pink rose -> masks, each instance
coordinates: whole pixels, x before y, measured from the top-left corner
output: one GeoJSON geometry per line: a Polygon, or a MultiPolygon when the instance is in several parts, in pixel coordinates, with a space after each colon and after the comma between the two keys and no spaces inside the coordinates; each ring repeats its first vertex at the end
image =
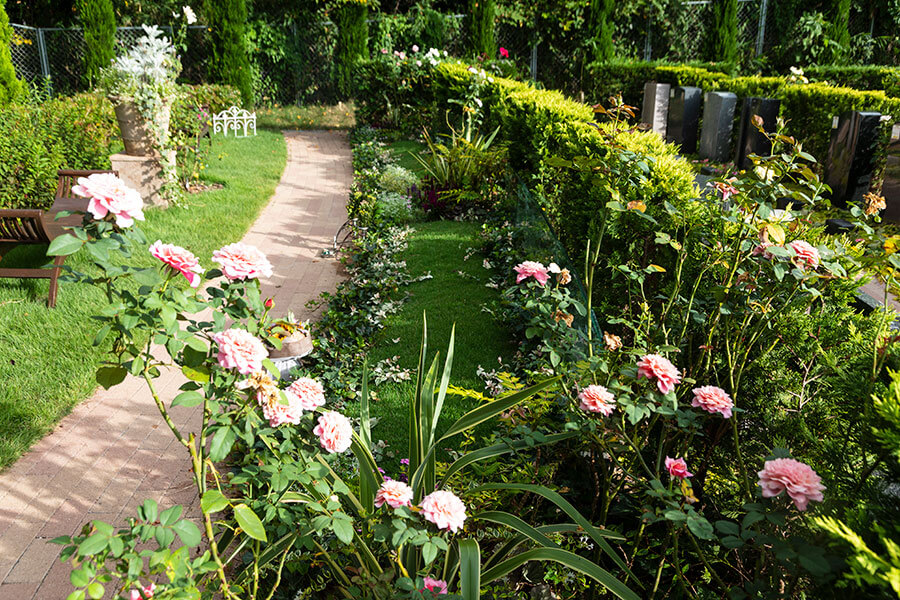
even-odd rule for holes
{"type": "Polygon", "coordinates": [[[529,277],[533,277],[541,286],[545,285],[549,278],[548,271],[544,265],[538,262],[530,261],[526,261],[517,265],[514,269],[517,273],[516,284],[520,283],[529,277]]]}
{"type": "Polygon", "coordinates": [[[283,392],[288,401],[287,405],[281,403],[280,396],[271,397],[263,391],[257,392],[257,400],[261,407],[265,418],[268,419],[271,427],[278,427],[284,424],[291,424],[295,425],[299,424],[304,411],[299,398],[288,391],[283,392]]]}
{"type": "Polygon", "coordinates": [[[446,582],[442,580],[433,579],[429,577],[424,577],[424,589],[428,590],[434,594],[448,594],[448,587],[446,582]]]}
{"type": "Polygon", "coordinates": [[[325,404],[324,388],[317,380],[306,377],[300,377],[289,386],[287,391],[294,395],[298,398],[300,405],[304,410],[311,411],[325,404]]]}
{"type": "Polygon", "coordinates": [[[130,600],[143,600],[152,598],[156,587],[154,583],[150,582],[148,586],[143,587],[140,592],[138,589],[132,589],[130,593],[130,600]],[[143,592],[143,596],[142,597],[141,591],[143,592]]]}
{"type": "Polygon", "coordinates": [[[212,260],[219,264],[226,278],[230,280],[238,280],[255,279],[272,276],[272,266],[264,254],[255,247],[240,242],[227,245],[213,253],[212,260]]]}
{"type": "Polygon", "coordinates": [[[806,241],[800,240],[795,240],[787,245],[795,252],[794,261],[797,266],[815,269],[819,266],[820,258],[818,250],[806,241]]]}
{"type": "Polygon", "coordinates": [[[733,401],[727,392],[720,388],[715,386],[704,386],[693,389],[694,397],[692,403],[692,407],[699,407],[710,413],[719,413],[726,419],[732,416],[733,401]]]}
{"type": "Polygon", "coordinates": [[[345,451],[351,446],[353,430],[349,420],[343,415],[333,411],[329,411],[319,416],[317,425],[312,432],[319,437],[321,446],[331,453],[340,453],[345,451]]]}
{"type": "Polygon", "coordinates": [[[681,458],[674,459],[667,456],[665,460],[665,465],[670,477],[683,479],[694,476],[688,470],[685,460],[681,458]]]}
{"type": "Polygon", "coordinates": [[[198,275],[203,273],[203,269],[196,257],[189,251],[181,247],[170,244],[163,244],[159,239],[155,243],[150,246],[149,251],[153,256],[160,260],[177,273],[181,273],[188,281],[191,287],[197,288],[202,280],[198,275]]]}
{"type": "Polygon", "coordinates": [[[658,354],[649,354],[642,357],[641,361],[637,363],[638,369],[638,378],[645,377],[652,380],[656,380],[659,391],[664,394],[670,393],[681,380],[681,375],[677,368],[666,358],[658,354]]]}
{"type": "Polygon", "coordinates": [[[440,529],[444,529],[455,532],[462,528],[466,517],[466,508],[463,502],[451,492],[439,490],[431,493],[422,500],[420,508],[424,518],[434,524],[440,529]]]}
{"type": "Polygon", "coordinates": [[[417,53],[419,51],[419,47],[417,45],[413,45],[412,48],[411,47],[413,53],[417,53]]]}
{"type": "Polygon", "coordinates": [[[374,503],[376,507],[380,507],[386,503],[392,508],[399,508],[403,506],[410,506],[413,499],[413,491],[406,483],[394,480],[390,480],[384,482],[376,493],[374,503]]]}
{"type": "Polygon", "coordinates": [[[504,47],[500,47],[499,50],[499,55],[503,58],[508,58],[509,54],[508,50],[504,47]]]}
{"type": "Polygon", "coordinates": [[[580,401],[580,409],[590,412],[601,413],[605,416],[609,416],[614,411],[616,403],[613,394],[608,391],[604,386],[596,385],[590,385],[579,392],[578,398],[580,401]]]}
{"type": "Polygon", "coordinates": [[[144,220],[143,207],[143,201],[138,191],[127,186],[121,179],[110,173],[98,173],[79,178],[77,185],[73,186],[72,192],[79,196],[89,198],[88,211],[96,220],[102,220],[110,214],[114,216],[116,225],[122,227],[128,227],[134,224],[134,220],[144,220]]]}
{"type": "Polygon", "coordinates": [[[810,500],[822,502],[824,498],[822,491],[826,489],[817,473],[807,464],[788,458],[780,458],[765,462],[763,470],[758,473],[759,479],[758,484],[762,489],[762,496],[768,498],[775,497],[785,491],[790,496],[798,510],[805,511],[810,500]]]}
{"type": "Polygon", "coordinates": [[[214,335],[213,339],[219,346],[217,358],[219,365],[226,369],[235,369],[242,374],[249,374],[262,370],[262,360],[267,359],[268,354],[262,342],[247,331],[242,329],[232,328],[214,335]]]}

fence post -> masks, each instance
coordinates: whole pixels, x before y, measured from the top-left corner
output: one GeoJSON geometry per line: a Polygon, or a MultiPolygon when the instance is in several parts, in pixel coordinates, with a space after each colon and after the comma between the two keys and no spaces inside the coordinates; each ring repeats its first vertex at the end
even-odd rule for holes
{"type": "Polygon", "coordinates": [[[534,41],[532,45],[531,52],[531,62],[530,60],[531,77],[533,81],[537,81],[538,55],[538,47],[539,41],[534,41]]]}
{"type": "Polygon", "coordinates": [[[644,61],[650,61],[652,57],[652,46],[651,41],[653,21],[652,18],[652,14],[649,14],[647,21],[647,30],[645,39],[644,50],[644,61]]]}
{"type": "Polygon", "coordinates": [[[52,93],[52,81],[50,77],[50,73],[49,62],[46,48],[44,32],[43,28],[37,28],[37,38],[40,62],[42,74],[46,80],[48,89],[52,93]]]}
{"type": "Polygon", "coordinates": [[[761,0],[757,35],[756,52],[757,57],[762,55],[764,50],[765,30],[766,26],[767,8],[768,0],[761,0]]]}

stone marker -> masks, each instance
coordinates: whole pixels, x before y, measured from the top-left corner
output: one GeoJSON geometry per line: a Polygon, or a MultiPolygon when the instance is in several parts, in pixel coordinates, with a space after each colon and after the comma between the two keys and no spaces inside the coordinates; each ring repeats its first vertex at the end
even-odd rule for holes
{"type": "Polygon", "coordinates": [[[840,115],[837,128],[832,130],[830,146],[825,164],[825,182],[832,188],[831,201],[839,206],[845,206],[849,203],[861,203],[863,195],[869,191],[874,165],[875,152],[878,141],[878,131],[881,114],[876,112],[867,112],[849,111],[840,115]]]}
{"type": "Polygon", "coordinates": [[[702,100],[702,90],[697,87],[674,87],[670,95],[666,135],[667,141],[681,146],[681,153],[691,154],[695,153],[697,149],[699,117],[702,100]]]}
{"type": "Polygon", "coordinates": [[[646,82],[644,88],[644,96],[641,119],[642,123],[649,124],[654,132],[658,133],[664,137],[666,136],[667,117],[671,85],[653,82],[646,82]]]}
{"type": "Polygon", "coordinates": [[[737,96],[730,92],[709,92],[705,96],[703,115],[703,121],[699,153],[702,158],[707,158],[719,162],[728,160],[734,112],[737,101],[737,96]]]}
{"type": "Polygon", "coordinates": [[[752,167],[752,162],[747,158],[751,154],[756,154],[760,156],[768,156],[771,152],[771,144],[764,135],[759,132],[753,123],[753,117],[758,116],[763,119],[763,129],[768,132],[775,131],[777,118],[780,106],[780,101],[776,99],[752,97],[744,99],[743,104],[735,160],[735,166],[740,169],[746,169],[752,167]]]}

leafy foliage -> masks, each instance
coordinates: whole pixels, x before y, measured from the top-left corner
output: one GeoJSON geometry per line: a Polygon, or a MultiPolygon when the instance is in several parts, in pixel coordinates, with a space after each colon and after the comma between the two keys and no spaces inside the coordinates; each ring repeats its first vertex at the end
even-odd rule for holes
{"type": "Polygon", "coordinates": [[[334,19],[338,29],[338,38],[334,58],[334,68],[337,87],[340,93],[346,98],[350,97],[353,86],[353,75],[356,64],[368,55],[368,9],[365,1],[346,0],[338,5],[334,13],[334,19]]]}
{"type": "Polygon", "coordinates": [[[209,67],[210,75],[218,82],[232,86],[239,90],[245,108],[253,105],[252,75],[246,45],[246,26],[248,14],[245,0],[205,0],[204,11],[210,29],[212,44],[212,54],[209,67]]]}
{"type": "Polygon", "coordinates": [[[20,97],[24,90],[23,83],[18,79],[12,62],[10,46],[13,33],[5,7],[5,3],[0,6],[0,108],[20,97]]]}

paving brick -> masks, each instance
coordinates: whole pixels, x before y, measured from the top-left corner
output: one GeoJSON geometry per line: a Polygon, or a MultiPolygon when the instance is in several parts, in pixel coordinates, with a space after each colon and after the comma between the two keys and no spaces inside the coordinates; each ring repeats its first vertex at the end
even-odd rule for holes
{"type": "Polygon", "coordinates": [[[62,550],[61,546],[48,543],[46,539],[34,538],[30,544],[11,571],[5,578],[4,583],[41,583],[62,550]]]}

